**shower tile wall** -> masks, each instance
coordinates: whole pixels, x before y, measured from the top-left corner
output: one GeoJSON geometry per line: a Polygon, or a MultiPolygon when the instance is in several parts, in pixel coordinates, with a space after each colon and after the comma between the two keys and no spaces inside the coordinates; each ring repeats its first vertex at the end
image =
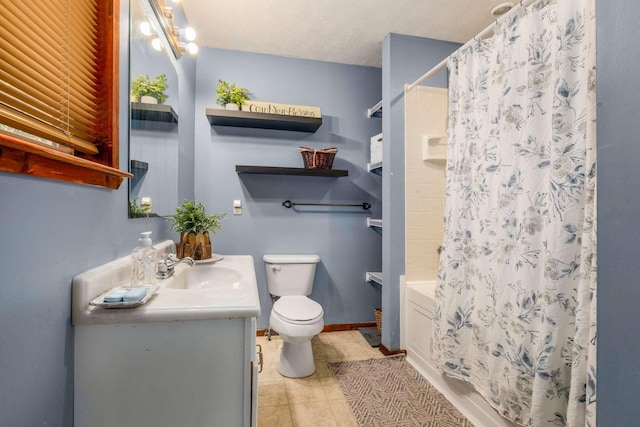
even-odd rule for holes
{"type": "Polygon", "coordinates": [[[447,129],[447,120],[448,98],[447,89],[422,86],[416,86],[405,94],[405,145],[406,237],[406,261],[405,269],[407,281],[430,280],[436,279],[439,259],[438,248],[441,246],[444,232],[443,221],[444,211],[445,161],[423,160],[422,135],[427,134],[445,134],[447,129]]]}

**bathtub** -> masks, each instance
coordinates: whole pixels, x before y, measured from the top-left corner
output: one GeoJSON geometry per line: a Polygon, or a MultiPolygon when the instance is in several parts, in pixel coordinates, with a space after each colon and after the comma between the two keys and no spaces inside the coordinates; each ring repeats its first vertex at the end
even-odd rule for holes
{"type": "Polygon", "coordinates": [[[432,363],[430,354],[431,348],[432,318],[434,307],[436,281],[405,281],[403,276],[400,281],[401,337],[401,347],[407,350],[406,360],[424,377],[434,386],[465,416],[477,427],[518,427],[501,416],[469,385],[462,381],[443,375],[432,363]]]}

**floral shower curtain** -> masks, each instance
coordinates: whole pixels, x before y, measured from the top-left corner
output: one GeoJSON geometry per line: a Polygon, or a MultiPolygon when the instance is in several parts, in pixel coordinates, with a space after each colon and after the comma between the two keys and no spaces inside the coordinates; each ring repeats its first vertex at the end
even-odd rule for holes
{"type": "Polygon", "coordinates": [[[525,426],[595,426],[596,219],[595,200],[595,5],[593,0],[541,0],[499,22],[493,38],[477,42],[453,55],[449,62],[449,140],[446,187],[445,234],[437,287],[432,350],[434,359],[444,373],[471,383],[501,415],[525,426]]]}

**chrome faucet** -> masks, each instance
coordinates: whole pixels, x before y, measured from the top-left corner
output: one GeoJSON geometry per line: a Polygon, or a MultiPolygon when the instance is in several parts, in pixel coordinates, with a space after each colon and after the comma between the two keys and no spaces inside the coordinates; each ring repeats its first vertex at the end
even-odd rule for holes
{"type": "Polygon", "coordinates": [[[165,254],[162,259],[157,262],[157,266],[156,277],[159,279],[167,279],[171,277],[174,273],[175,266],[182,263],[188,263],[192,268],[195,264],[195,260],[190,257],[186,257],[179,259],[173,254],[165,254]]]}

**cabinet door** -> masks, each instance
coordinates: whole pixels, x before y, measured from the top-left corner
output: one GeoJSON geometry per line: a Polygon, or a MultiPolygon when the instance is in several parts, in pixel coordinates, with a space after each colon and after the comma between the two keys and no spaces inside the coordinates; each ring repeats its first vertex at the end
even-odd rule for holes
{"type": "Polygon", "coordinates": [[[215,320],[96,325],[79,326],[75,327],[74,411],[76,427],[139,427],[143,426],[164,427],[249,427],[250,406],[244,402],[244,396],[249,396],[250,390],[242,381],[246,372],[252,372],[244,359],[245,319],[221,319],[215,320]]]}

